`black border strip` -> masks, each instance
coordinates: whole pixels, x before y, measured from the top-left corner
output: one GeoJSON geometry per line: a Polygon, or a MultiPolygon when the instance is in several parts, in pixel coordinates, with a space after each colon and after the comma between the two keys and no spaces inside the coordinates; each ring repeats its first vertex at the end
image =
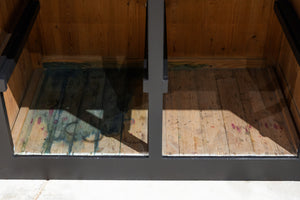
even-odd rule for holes
{"type": "Polygon", "coordinates": [[[7,87],[7,83],[9,79],[12,74],[21,54],[26,43],[35,21],[39,12],[40,4],[38,0],[31,0],[29,2],[24,10],[22,15],[13,32],[11,37],[8,42],[1,56],[0,61],[0,91],[2,92],[6,91],[7,87]]]}
{"type": "Polygon", "coordinates": [[[145,40],[144,55],[144,79],[147,80],[149,79],[148,64],[148,11],[147,6],[148,8],[148,1],[146,4],[146,21],[145,25],[146,23],[145,30],[145,40]]]}
{"type": "Polygon", "coordinates": [[[292,5],[288,0],[276,0],[274,6],[274,10],[282,27],[284,33],[289,43],[297,61],[300,66],[300,19],[292,5]]]}
{"type": "Polygon", "coordinates": [[[166,5],[164,2],[164,61],[163,78],[164,80],[168,80],[168,54],[167,37],[167,30],[166,13],[166,5]]]}

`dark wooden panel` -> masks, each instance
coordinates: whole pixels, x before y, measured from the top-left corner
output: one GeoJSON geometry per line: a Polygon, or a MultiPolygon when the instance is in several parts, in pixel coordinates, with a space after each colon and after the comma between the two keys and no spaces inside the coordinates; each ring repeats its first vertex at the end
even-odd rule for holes
{"type": "Polygon", "coordinates": [[[145,4],[147,0],[90,0],[86,1],[78,0],[41,0],[40,24],[41,34],[41,39],[44,55],[97,55],[106,57],[123,56],[134,58],[143,58],[144,54],[146,9],[145,4]]]}

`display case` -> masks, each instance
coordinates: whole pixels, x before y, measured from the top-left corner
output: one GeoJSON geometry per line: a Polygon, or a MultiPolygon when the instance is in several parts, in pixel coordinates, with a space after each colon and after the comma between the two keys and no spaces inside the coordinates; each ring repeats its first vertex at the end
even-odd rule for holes
{"type": "Polygon", "coordinates": [[[299,151],[300,143],[299,132],[300,124],[299,103],[300,24],[299,15],[300,4],[294,0],[140,0],[62,0],[2,0],[0,4],[1,17],[0,22],[0,98],[0,178],[86,179],[111,179],[234,180],[300,180],[300,168],[299,151]]]}

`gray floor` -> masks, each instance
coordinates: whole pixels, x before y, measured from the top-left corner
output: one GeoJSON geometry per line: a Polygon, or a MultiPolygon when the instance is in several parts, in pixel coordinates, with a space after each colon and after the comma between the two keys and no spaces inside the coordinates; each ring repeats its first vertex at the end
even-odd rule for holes
{"type": "Polygon", "coordinates": [[[156,181],[48,181],[8,180],[0,180],[0,199],[15,199],[19,200],[36,199],[56,199],[54,200],[64,199],[128,199],[132,200],[137,199],[188,199],[192,198],[203,199],[223,199],[238,200],[256,199],[289,200],[300,199],[300,182],[246,182],[202,181],[180,182],[156,181]]]}

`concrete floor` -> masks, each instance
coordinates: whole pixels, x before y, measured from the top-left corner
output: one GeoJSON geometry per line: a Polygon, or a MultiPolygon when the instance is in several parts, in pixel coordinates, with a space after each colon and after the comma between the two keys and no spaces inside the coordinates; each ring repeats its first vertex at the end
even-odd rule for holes
{"type": "Polygon", "coordinates": [[[62,199],[128,199],[132,200],[137,199],[184,199],[196,198],[199,199],[217,199],[244,200],[251,199],[260,200],[258,199],[283,200],[300,200],[300,182],[245,182],[203,181],[174,182],[164,181],[63,181],[17,180],[0,180],[0,199],[14,199],[18,200],[37,199],[42,200],[53,199],[57,200],[62,199]]]}

